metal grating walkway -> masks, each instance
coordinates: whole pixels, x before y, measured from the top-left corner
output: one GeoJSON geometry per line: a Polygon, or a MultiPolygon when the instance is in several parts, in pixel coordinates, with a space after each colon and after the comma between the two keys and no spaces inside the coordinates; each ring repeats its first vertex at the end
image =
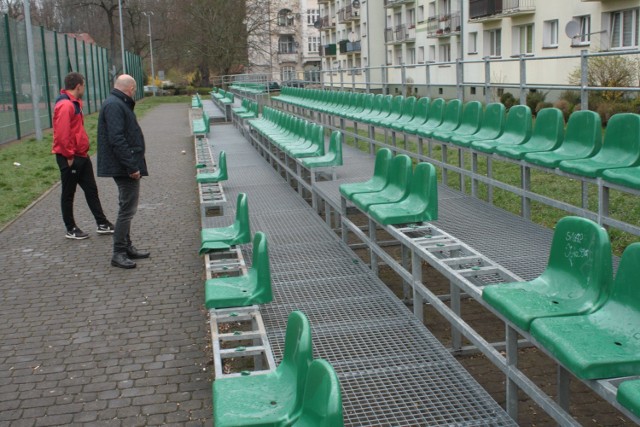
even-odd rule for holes
{"type": "MultiPolygon", "coordinates": [[[[229,181],[225,182],[225,191],[232,206],[239,192],[247,192],[253,231],[267,232],[273,278],[274,302],[261,307],[261,312],[276,361],[281,360],[287,316],[292,310],[302,310],[312,323],[314,357],[326,358],[335,368],[341,381],[346,426],[423,426],[430,425],[499,426],[516,425],[503,410],[395,296],[358,258],[335,234],[315,212],[273,169],[231,125],[213,127],[210,139],[216,152],[226,150],[228,158],[229,181]]],[[[233,219],[236,210],[229,206],[224,217],[207,217],[204,225],[210,227],[228,225],[233,219]]],[[[353,170],[368,174],[367,161],[362,161],[353,170]]],[[[250,260],[250,247],[244,247],[245,259],[250,260]]]]}

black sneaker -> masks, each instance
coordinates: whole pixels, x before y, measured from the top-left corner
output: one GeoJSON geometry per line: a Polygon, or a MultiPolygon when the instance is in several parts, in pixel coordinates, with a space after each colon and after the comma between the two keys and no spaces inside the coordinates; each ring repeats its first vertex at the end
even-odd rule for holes
{"type": "Polygon", "coordinates": [[[106,222],[108,223],[98,225],[97,229],[97,233],[100,234],[113,234],[114,232],[114,226],[110,222],[106,222]]]}
{"type": "Polygon", "coordinates": [[[71,230],[67,230],[65,237],[69,239],[81,240],[89,237],[89,235],[81,230],[77,227],[73,227],[71,230]]]}

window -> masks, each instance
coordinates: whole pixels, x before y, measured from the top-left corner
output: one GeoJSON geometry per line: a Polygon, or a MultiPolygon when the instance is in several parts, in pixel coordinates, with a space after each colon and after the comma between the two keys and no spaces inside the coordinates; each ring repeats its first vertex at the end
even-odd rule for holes
{"type": "Polygon", "coordinates": [[[284,54],[292,53],[296,53],[295,44],[294,38],[292,36],[288,35],[286,36],[281,36],[279,39],[279,53],[284,54]]]}
{"type": "Polygon", "coordinates": [[[468,52],[469,54],[473,54],[477,53],[477,39],[478,33],[476,32],[471,32],[473,33],[469,33],[468,42],[468,52]]]}
{"type": "Polygon", "coordinates": [[[400,65],[403,64],[403,59],[402,50],[401,48],[395,51],[396,65],[400,65]]]}
{"type": "Polygon", "coordinates": [[[440,0],[440,14],[443,15],[450,15],[451,13],[451,1],[449,0],[440,0]]]}
{"type": "Polygon", "coordinates": [[[579,34],[571,39],[571,45],[574,46],[589,45],[591,40],[591,35],[590,37],[591,29],[591,22],[590,15],[583,16],[577,16],[573,19],[579,23],[579,34]]]}
{"type": "Polygon", "coordinates": [[[485,31],[485,51],[489,53],[489,56],[494,57],[501,57],[501,29],[497,29],[495,30],[485,31]]]}
{"type": "Polygon", "coordinates": [[[319,46],[320,42],[319,37],[315,37],[313,36],[308,38],[308,52],[318,52],[319,50],[319,46]]]}
{"type": "Polygon", "coordinates": [[[430,47],[429,45],[429,61],[434,62],[436,61],[436,49],[435,45],[431,45],[430,47]]]}
{"type": "Polygon", "coordinates": [[[624,48],[638,46],[639,32],[639,20],[638,13],[640,9],[636,8],[611,13],[611,24],[610,28],[611,38],[611,48],[624,48]]]}
{"type": "Polygon", "coordinates": [[[419,47],[418,50],[418,59],[417,57],[418,63],[424,63],[425,61],[425,51],[424,47],[419,47]]]}
{"type": "Polygon", "coordinates": [[[435,17],[436,15],[436,13],[435,2],[430,2],[428,6],[429,10],[427,11],[429,12],[428,16],[431,17],[435,17]]]}
{"type": "Polygon", "coordinates": [[[451,60],[451,51],[450,44],[444,44],[439,46],[439,62],[450,62],[451,60]]]}
{"type": "Polygon", "coordinates": [[[558,47],[558,20],[551,20],[549,21],[545,21],[543,25],[543,47],[558,47]]]}
{"type": "Polygon", "coordinates": [[[407,26],[410,28],[415,27],[416,22],[415,19],[415,9],[411,9],[407,10],[407,26]]]}
{"type": "Polygon", "coordinates": [[[296,77],[295,67],[293,66],[282,66],[281,69],[281,80],[284,81],[290,80],[294,80],[296,77]]]}
{"type": "Polygon", "coordinates": [[[417,16],[418,22],[422,22],[425,20],[424,11],[424,6],[419,6],[418,8],[418,12],[417,16]]]}
{"type": "Polygon", "coordinates": [[[278,16],[277,21],[278,26],[293,26],[294,22],[294,15],[291,10],[287,9],[283,9],[278,12],[278,16]]]}
{"type": "Polygon", "coordinates": [[[408,64],[415,64],[416,62],[416,52],[415,48],[408,48],[407,51],[407,56],[408,64]]]}
{"type": "Polygon", "coordinates": [[[514,38],[514,54],[520,54],[529,55],[533,54],[533,48],[534,44],[533,37],[533,24],[526,25],[515,27],[513,32],[514,38]]]}
{"type": "Polygon", "coordinates": [[[319,10],[317,9],[309,9],[307,12],[307,22],[309,25],[313,25],[319,18],[319,10]]]}

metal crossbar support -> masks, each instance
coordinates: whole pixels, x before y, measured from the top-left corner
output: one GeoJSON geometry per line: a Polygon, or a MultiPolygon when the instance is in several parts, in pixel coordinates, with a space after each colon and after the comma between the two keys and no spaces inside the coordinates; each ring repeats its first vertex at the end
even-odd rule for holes
{"type": "Polygon", "coordinates": [[[206,278],[208,279],[220,277],[247,275],[247,268],[241,250],[236,247],[230,248],[232,249],[221,251],[216,251],[205,254],[204,258],[205,260],[206,278]]]}
{"type": "Polygon", "coordinates": [[[269,373],[276,369],[276,365],[259,309],[257,305],[247,307],[216,309],[209,310],[214,366],[216,379],[269,373]],[[253,370],[247,369],[240,372],[233,372],[224,369],[224,359],[236,359],[239,358],[253,358],[253,370]],[[250,346],[239,345],[233,346],[236,342],[252,341],[250,346]],[[245,329],[248,325],[249,330],[240,330],[241,325],[247,325],[241,329],[245,329]]]}

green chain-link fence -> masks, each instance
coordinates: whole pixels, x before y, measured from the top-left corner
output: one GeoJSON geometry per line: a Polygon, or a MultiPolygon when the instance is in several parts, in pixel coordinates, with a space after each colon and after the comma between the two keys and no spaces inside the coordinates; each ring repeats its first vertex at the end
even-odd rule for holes
{"type": "MultiPolygon", "coordinates": [[[[43,128],[51,127],[54,101],[63,85],[64,77],[71,71],[81,72],[86,78],[86,89],[84,97],[84,108],[86,115],[97,111],[109,93],[112,86],[109,73],[108,50],[96,45],[34,26],[33,33],[36,75],[38,80],[39,111],[43,128]]],[[[33,104],[31,98],[31,87],[25,22],[12,20],[6,15],[0,15],[0,144],[17,139],[35,132],[33,104]]],[[[126,52],[127,72],[137,80],[138,96],[143,95],[143,83],[142,60],[140,56],[126,52]]]]}

